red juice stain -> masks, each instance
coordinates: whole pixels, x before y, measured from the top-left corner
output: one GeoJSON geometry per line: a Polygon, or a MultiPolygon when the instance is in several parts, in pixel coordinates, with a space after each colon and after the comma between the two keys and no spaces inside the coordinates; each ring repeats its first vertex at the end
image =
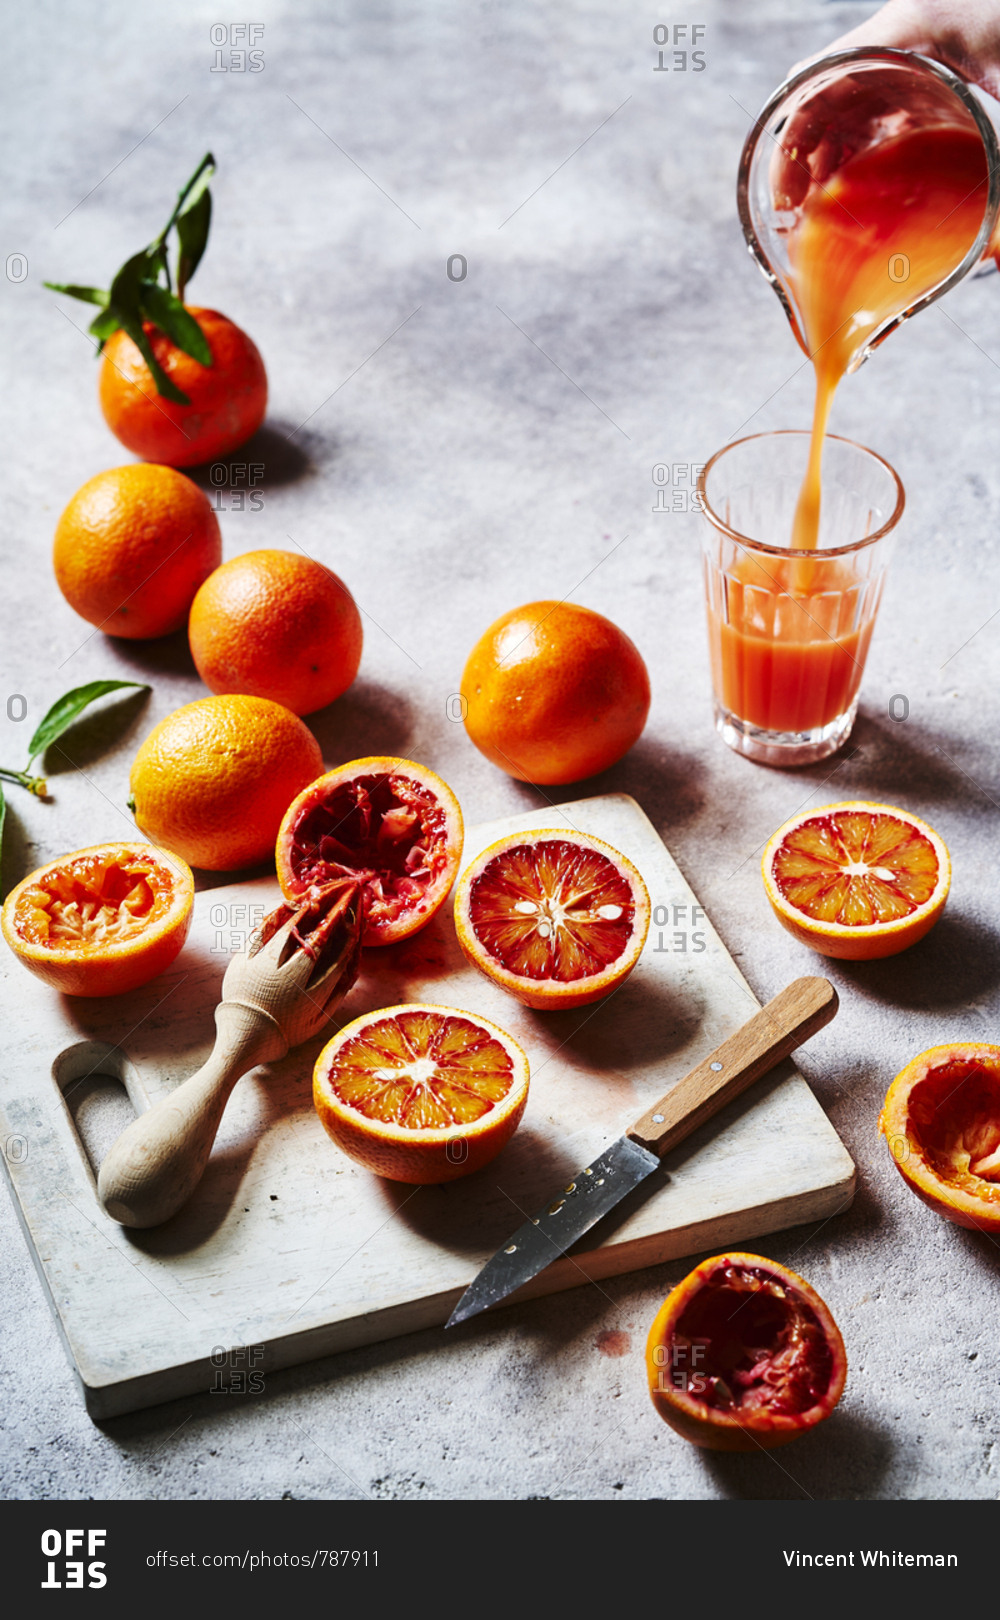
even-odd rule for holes
{"type": "Polygon", "coordinates": [[[616,1358],[626,1355],[631,1347],[631,1338],[628,1332],[617,1330],[604,1330],[600,1332],[594,1342],[595,1347],[604,1355],[616,1358]]]}

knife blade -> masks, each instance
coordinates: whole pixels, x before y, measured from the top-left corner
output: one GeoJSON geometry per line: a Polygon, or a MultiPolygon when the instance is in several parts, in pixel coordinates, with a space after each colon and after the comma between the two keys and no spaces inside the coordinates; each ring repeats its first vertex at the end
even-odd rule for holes
{"type": "Polygon", "coordinates": [[[662,1156],[835,1017],[838,1006],[837,990],[823,977],[805,977],[787,986],[676,1084],[620,1137],[563,1187],[555,1191],[542,1208],[519,1227],[486,1264],[460,1298],[445,1326],[452,1327],[506,1298],[560,1256],[661,1165],[662,1156]]]}

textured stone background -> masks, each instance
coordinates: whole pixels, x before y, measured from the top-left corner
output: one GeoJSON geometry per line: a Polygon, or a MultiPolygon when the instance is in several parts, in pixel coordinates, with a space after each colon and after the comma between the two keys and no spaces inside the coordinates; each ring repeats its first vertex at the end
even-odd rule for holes
{"type": "Polygon", "coordinates": [[[130,757],[153,721],[202,693],[182,636],[143,646],[90,635],[57,593],[47,559],[55,519],[81,481],[127,458],[98,412],[84,309],[43,290],[42,278],[100,282],[159,227],[176,187],[208,147],[218,158],[213,239],[194,292],[247,327],[265,354],[272,388],[268,426],[246,457],[267,465],[261,510],[223,513],[225,553],[296,542],[344,574],[367,615],[360,681],[314,724],[330,762],[373,750],[409,753],[442,771],[473,821],[545,802],[483,761],[445,710],[472,641],[500,611],[532,597],[568,597],[608,613],[634,637],[650,665],[655,701],[646,735],[621,766],[563,796],[624,788],[646,807],[762,1000],[818,961],[776,927],[762,895],[755,852],[799,805],[855,796],[895,800],[930,818],[953,849],[956,876],[947,916],[924,943],[893,962],[829,969],[843,996],[839,1020],[805,1049],[800,1063],[859,1166],[859,1193],[849,1213],[757,1244],[804,1273],[827,1298],[844,1331],[852,1371],[842,1406],[826,1428],[774,1457],[714,1458],[686,1446],[658,1421],[645,1392],[641,1353],[651,1315],[690,1263],[682,1261],[473,1322],[448,1339],[432,1331],[269,1377],[264,1395],[188,1400],[95,1427],[85,1415],[11,1208],[1,1201],[3,1491],[21,1497],[997,1497],[997,1244],[942,1223],[906,1191],[874,1130],[885,1087],[910,1056],[950,1037],[997,1038],[996,813],[1000,578],[997,551],[1000,282],[973,279],[901,332],[841,391],[833,428],[874,446],[900,469],[910,500],[851,744],[838,760],[792,774],[752,767],[713,735],[694,516],[654,513],[653,465],[697,463],[738,431],[807,424],[811,381],[775,299],[746,256],[733,205],[737,157],[752,114],[790,65],[869,13],[871,5],[731,0],[662,13],[633,3],[262,5],[264,71],[215,73],[210,27],[243,19],[203,3],[45,5],[8,12],[3,51],[4,251],[28,256],[27,280],[0,280],[5,357],[2,697],[25,694],[28,720],[2,723],[0,760],[19,765],[30,728],[66,686],[111,675],[152,680],[151,698],[81,728],[70,747],[80,772],[53,773],[51,806],[11,789],[4,885],[64,849],[120,836],[130,757]],[[654,73],[653,24],[682,18],[707,24],[704,72],[654,73]],[[447,279],[451,253],[467,256],[467,280],[447,279]],[[909,700],[905,723],[887,715],[895,693],[909,700]]]}

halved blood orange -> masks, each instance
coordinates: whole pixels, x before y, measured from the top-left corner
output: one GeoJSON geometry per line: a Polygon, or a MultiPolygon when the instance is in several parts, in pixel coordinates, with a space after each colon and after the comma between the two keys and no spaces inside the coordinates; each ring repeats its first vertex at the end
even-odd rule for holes
{"type": "Polygon", "coordinates": [[[143,842],[120,842],[88,847],[58,859],[29,875],[8,896],[2,910],[2,931],[8,945],[26,968],[57,990],[70,995],[101,996],[120,994],[142,985],[166,969],[182,949],[190,926],[194,894],[193,874],[183,859],[143,842]]]}
{"type": "Polygon", "coordinates": [[[392,756],[371,756],[349,762],[321,776],[298,795],[285,814],[279,830],[276,849],[277,872],[285,898],[294,903],[336,879],[358,874],[364,883],[365,945],[384,945],[408,937],[428,922],[449,894],[460,861],[464,826],[458,800],[444,781],[425,765],[392,756]]]}
{"type": "Polygon", "coordinates": [[[992,1233],[1000,1231],[1000,1046],[975,1042],[956,1042],[931,1048],[912,1060],[890,1085],[878,1123],[898,1170],[912,1190],[942,1217],[963,1226],[992,1233]]]}
{"type": "Polygon", "coordinates": [[[650,921],[650,899],[644,880],[632,862],[603,840],[571,830],[550,829],[510,834],[488,847],[463,872],[456,892],[455,919],[460,946],[468,959],[493,981],[530,1007],[545,1009],[570,1008],[595,1001],[619,986],[638,962],[650,921]]]}
{"type": "Polygon", "coordinates": [[[314,1070],[313,1101],[327,1132],[344,1152],[370,1170],[389,1179],[419,1184],[447,1182],[477,1170],[494,1158],[517,1129],[527,1100],[530,1068],[523,1050],[504,1030],[476,1014],[428,1003],[394,1006],[364,1014],[340,1031],[321,1052],[314,1070]]]}
{"type": "Polygon", "coordinates": [[[942,838],[930,827],[907,810],[861,801],[847,801],[796,814],[771,837],[761,859],[766,894],[781,924],[800,941],[829,957],[867,961],[896,954],[920,940],[938,919],[947,898],[951,875],[950,857],[942,838]]]}
{"type": "Polygon", "coordinates": [[[746,1253],[727,1253],[703,1261],[669,1295],[652,1324],[647,1344],[647,1372],[652,1399],[660,1416],[687,1440],[709,1449],[735,1452],[782,1446],[829,1417],[842,1394],[848,1368],[842,1337],[827,1306],[811,1286],[793,1271],[769,1259],[746,1253]]]}

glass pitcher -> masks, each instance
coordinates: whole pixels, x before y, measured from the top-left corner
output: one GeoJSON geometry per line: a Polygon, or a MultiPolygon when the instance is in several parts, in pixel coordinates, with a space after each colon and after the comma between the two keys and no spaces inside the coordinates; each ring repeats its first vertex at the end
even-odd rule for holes
{"type": "Polygon", "coordinates": [[[887,47],[860,47],[829,54],[794,73],[769,98],[746,140],[740,160],[737,193],[739,213],[748,248],[780,300],[800,346],[809,354],[789,271],[789,239],[800,216],[800,205],[810,185],[827,183],[847,161],[888,138],[938,125],[977,131],[986,153],[987,193],[981,227],[964,258],[937,284],[920,292],[906,307],[889,315],[860,341],[847,369],[853,372],[898,325],[945,293],[981,261],[990,244],[1000,209],[1000,151],[993,125],[973,89],[947,67],[920,55],[887,47]]]}

